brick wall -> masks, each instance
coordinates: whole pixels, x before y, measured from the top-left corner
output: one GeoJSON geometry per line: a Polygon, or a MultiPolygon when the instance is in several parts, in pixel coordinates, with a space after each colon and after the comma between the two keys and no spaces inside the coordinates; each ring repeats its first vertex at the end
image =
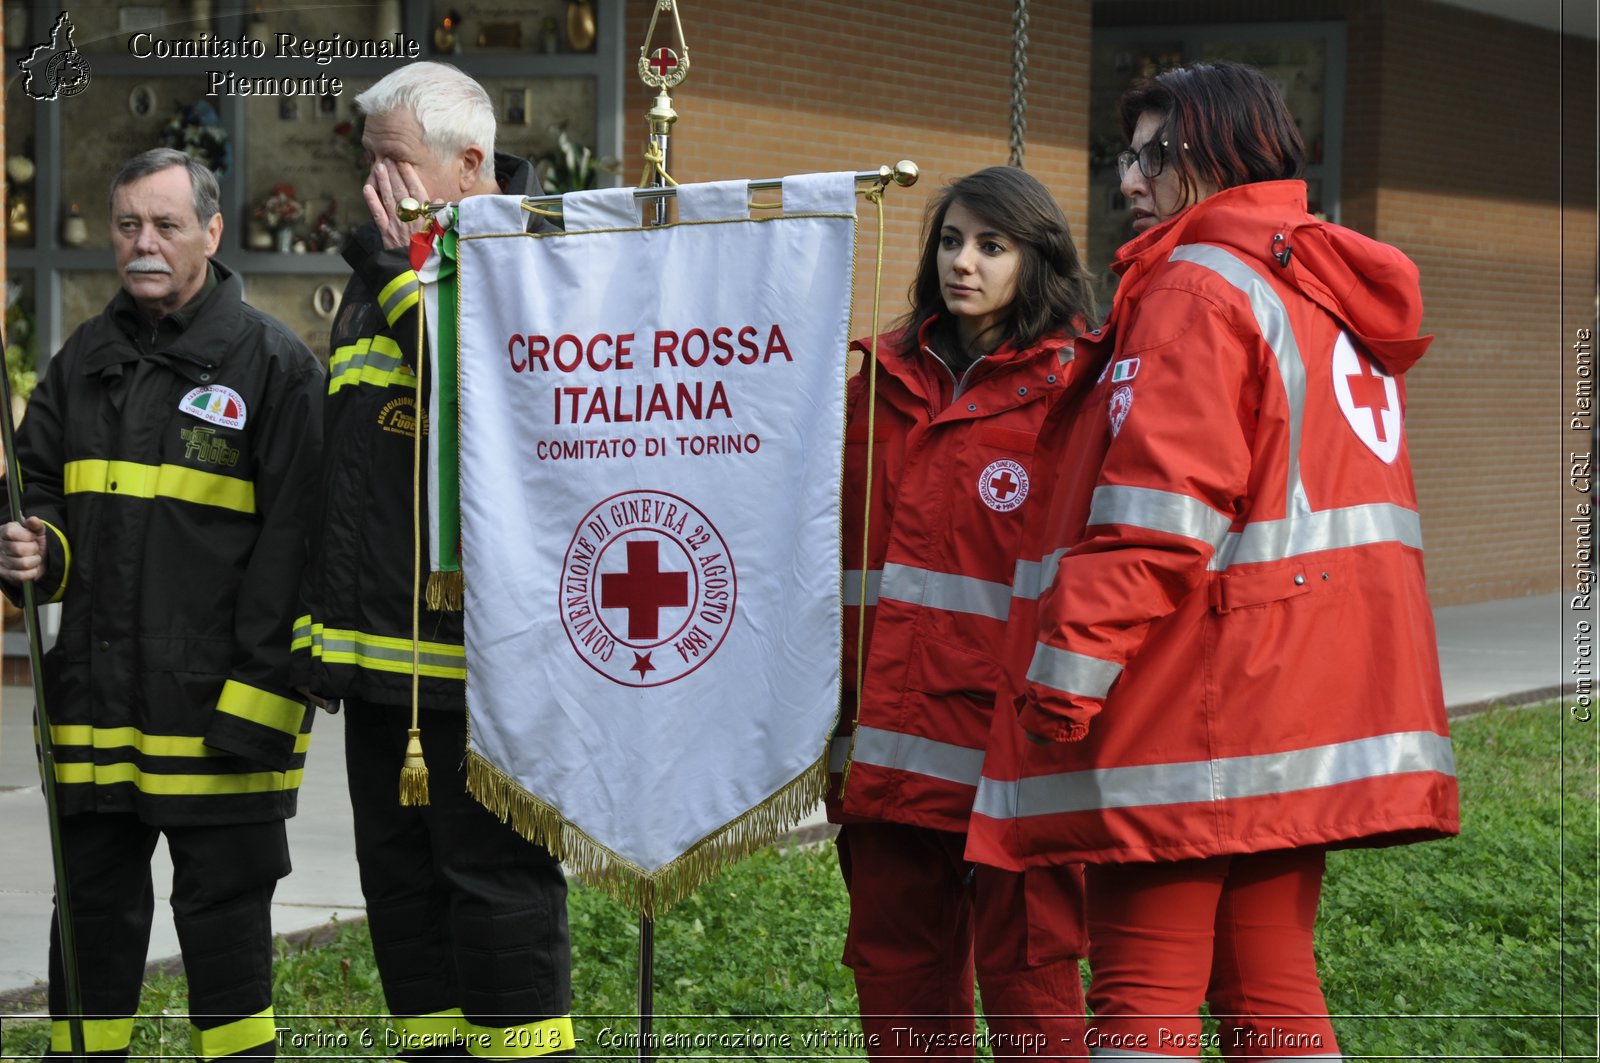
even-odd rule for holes
{"type": "Polygon", "coordinates": [[[1437,337],[1429,354],[1410,375],[1407,423],[1417,480],[1433,601],[1442,605],[1553,591],[1560,586],[1566,560],[1560,524],[1567,511],[1564,371],[1572,371],[1564,344],[1595,314],[1595,51],[1593,43],[1423,0],[1156,0],[1096,5],[1095,26],[1343,20],[1347,28],[1343,221],[1404,250],[1421,268],[1426,309],[1424,329],[1437,337]]]}
{"type": "MultiPolygon", "coordinates": [[[[1421,502],[1432,593],[1437,605],[1546,592],[1560,587],[1563,559],[1565,344],[1579,325],[1594,320],[1595,246],[1595,49],[1587,42],[1423,0],[1153,0],[1093,5],[1094,26],[1343,20],[1348,44],[1343,208],[1345,223],[1404,249],[1420,266],[1434,348],[1410,377],[1408,422],[1421,502]]],[[[956,175],[1007,159],[1011,5],[960,0],[813,0],[801,6],[698,0],[684,11],[695,71],[678,91],[672,172],[680,181],[772,175],[810,169],[863,168],[912,157],[925,175],[916,189],[890,193],[883,311],[885,321],[902,313],[926,195],[956,175]]],[[[1083,0],[1033,0],[1031,25],[1027,167],[1053,189],[1079,233],[1086,220],[1087,75],[1092,5],[1083,0]]],[[[636,81],[629,81],[630,179],[635,175],[649,97],[636,81]]],[[[870,327],[870,256],[860,254],[854,324],[857,334],[870,327]]],[[[628,38],[641,41],[652,3],[628,0],[628,38]]]]}
{"type": "MultiPolygon", "coordinates": [[[[964,0],[811,0],[804,4],[751,3],[746,0],[696,0],[681,12],[694,68],[672,97],[679,119],[673,134],[669,170],[679,182],[714,180],[836,169],[863,170],[909,157],[921,166],[921,181],[910,190],[893,189],[885,200],[887,224],[882,310],[884,324],[904,313],[927,197],[950,180],[983,167],[1008,162],[1012,41],[1011,4],[964,0]]],[[[1035,0],[1031,5],[1025,167],[1055,192],[1076,232],[1086,223],[1089,0],[1035,0]]],[[[631,77],[625,97],[627,181],[637,180],[646,126],[643,116],[654,96],[631,77]]],[[[865,334],[871,326],[872,229],[864,200],[859,252],[852,333],[865,334]]],[[[653,5],[649,0],[628,0],[626,31],[630,55],[642,42],[653,5]]],[[[656,44],[671,41],[659,26],[656,44]]]]}
{"type": "Polygon", "coordinates": [[[1565,482],[1563,337],[1592,316],[1595,252],[1593,48],[1567,43],[1568,85],[1562,92],[1563,42],[1557,34],[1419,0],[1359,4],[1352,39],[1352,97],[1362,100],[1367,150],[1348,161],[1346,181],[1360,192],[1372,233],[1406,251],[1421,268],[1426,309],[1424,328],[1437,336],[1430,353],[1411,375],[1408,420],[1435,602],[1445,604],[1538,593],[1559,588],[1564,567],[1561,528],[1565,482]]]}

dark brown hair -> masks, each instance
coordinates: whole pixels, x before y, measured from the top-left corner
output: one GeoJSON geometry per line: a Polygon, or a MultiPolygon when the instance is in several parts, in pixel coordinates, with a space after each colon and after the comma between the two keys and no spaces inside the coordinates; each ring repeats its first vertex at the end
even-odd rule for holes
{"type": "Polygon", "coordinates": [[[1095,311],[1093,289],[1059,205],[1043,185],[1023,170],[999,165],[970,174],[949,184],[929,204],[919,265],[908,294],[912,309],[900,323],[912,340],[927,320],[946,313],[937,260],[940,236],[950,204],[958,202],[985,222],[1014,239],[1021,255],[1016,294],[994,346],[1010,342],[1025,348],[1054,330],[1064,330],[1072,336],[1093,321],[1095,311]]]}
{"type": "Polygon", "coordinates": [[[1196,197],[1197,186],[1203,183],[1220,190],[1250,183],[1301,177],[1304,169],[1305,151],[1302,137],[1276,86],[1260,71],[1242,64],[1218,61],[1177,68],[1134,83],[1120,98],[1117,110],[1124,133],[1130,140],[1140,117],[1148,111],[1161,115],[1160,139],[1166,141],[1165,165],[1173,167],[1190,202],[1196,197]]]}

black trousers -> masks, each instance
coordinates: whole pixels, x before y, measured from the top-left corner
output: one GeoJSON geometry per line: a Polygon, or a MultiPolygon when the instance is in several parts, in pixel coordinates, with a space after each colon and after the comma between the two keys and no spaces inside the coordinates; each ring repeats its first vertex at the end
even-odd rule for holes
{"type": "MultiPolygon", "coordinates": [[[[291,870],[284,821],[197,827],[153,827],[131,814],[88,813],[64,816],[61,829],[85,1017],[86,1048],[99,1057],[126,1058],[132,1017],[137,1012],[153,913],[153,887],[150,864],[158,836],[165,833],[174,869],[171,903],[188,983],[192,1045],[198,1058],[273,1057],[271,901],[277,881],[291,870]]],[[[53,1021],[51,1055],[69,1054],[67,997],[56,915],[51,916],[49,1005],[53,1021]]]]}
{"type": "MultiPolygon", "coordinates": [[[[500,1030],[568,1015],[571,1007],[570,958],[565,879],[559,864],[545,848],[529,843],[477,802],[466,790],[464,713],[439,710],[422,711],[421,734],[429,776],[430,804],[418,807],[401,807],[397,790],[411,712],[398,706],[346,701],[346,759],[361,879],[375,955],[388,1006],[397,1018],[440,1015],[458,1010],[471,1026],[500,1030]]],[[[500,1056],[543,1053],[503,1052],[500,1056]]],[[[401,1052],[403,1058],[427,1053],[401,1052]]]]}

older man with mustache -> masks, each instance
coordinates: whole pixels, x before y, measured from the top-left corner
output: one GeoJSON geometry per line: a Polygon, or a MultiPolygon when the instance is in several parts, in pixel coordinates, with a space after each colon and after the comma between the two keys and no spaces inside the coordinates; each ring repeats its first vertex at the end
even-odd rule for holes
{"type": "MultiPolygon", "coordinates": [[[[174,866],[171,901],[188,979],[192,1052],[198,1059],[274,1056],[270,903],[276,881],[290,871],[284,820],[294,812],[313,716],[289,683],[289,639],[306,552],[307,509],[320,458],[323,370],[310,350],[281,323],[243,302],[241,279],[212,258],[222,231],[216,180],[206,168],[175,149],[155,149],[130,159],[113,179],[109,198],[112,238],[122,289],[104,311],[78,328],[48,366],[17,436],[25,518],[0,525],[0,589],[16,597],[21,581],[35,581],[40,599],[64,603],[60,636],[43,665],[56,762],[54,777],[82,983],[87,1048],[97,1056],[126,1057],[138,1002],[153,908],[150,859],[159,836],[165,834],[174,866]]],[[[50,961],[51,1055],[68,1052],[63,965],[53,924],[50,961]]]]}

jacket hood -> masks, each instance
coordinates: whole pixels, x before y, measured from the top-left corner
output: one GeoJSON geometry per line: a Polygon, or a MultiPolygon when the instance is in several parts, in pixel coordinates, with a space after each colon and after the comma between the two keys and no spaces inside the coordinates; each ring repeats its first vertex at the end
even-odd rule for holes
{"type": "Polygon", "coordinates": [[[1423,311],[1417,266],[1399,250],[1344,227],[1313,218],[1307,211],[1303,181],[1276,181],[1242,185],[1210,196],[1169,223],[1142,234],[1119,250],[1117,268],[1122,273],[1137,262],[1150,266],[1166,259],[1177,244],[1213,244],[1261,265],[1263,271],[1290,285],[1334,317],[1391,376],[1403,373],[1421,357],[1434,337],[1419,335],[1423,311]]]}

